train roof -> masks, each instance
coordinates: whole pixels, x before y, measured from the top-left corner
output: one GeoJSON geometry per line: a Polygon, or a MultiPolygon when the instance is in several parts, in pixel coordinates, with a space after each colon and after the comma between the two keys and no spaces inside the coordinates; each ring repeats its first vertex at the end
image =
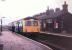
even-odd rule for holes
{"type": "Polygon", "coordinates": [[[15,21],[13,21],[8,24],[18,22],[22,20],[31,20],[29,19],[39,20],[33,17],[25,17],[27,18],[23,18],[15,21]]]}
{"type": "Polygon", "coordinates": [[[33,17],[27,17],[23,19],[26,20],[31,20],[29,19],[39,20],[33,17]]]}

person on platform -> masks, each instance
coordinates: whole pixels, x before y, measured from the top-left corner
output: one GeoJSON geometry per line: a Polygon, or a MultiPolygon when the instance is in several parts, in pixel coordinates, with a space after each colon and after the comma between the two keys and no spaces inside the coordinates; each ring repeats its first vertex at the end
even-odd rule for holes
{"type": "Polygon", "coordinates": [[[12,28],[12,32],[15,32],[15,26],[13,24],[12,28]]]}

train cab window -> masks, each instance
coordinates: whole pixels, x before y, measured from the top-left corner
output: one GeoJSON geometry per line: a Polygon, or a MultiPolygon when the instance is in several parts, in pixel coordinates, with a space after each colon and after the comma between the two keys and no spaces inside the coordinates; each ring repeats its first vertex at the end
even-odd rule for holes
{"type": "Polygon", "coordinates": [[[38,26],[38,21],[33,21],[33,25],[36,26],[38,26]]]}
{"type": "Polygon", "coordinates": [[[25,26],[31,26],[31,21],[25,21],[25,26]]]}

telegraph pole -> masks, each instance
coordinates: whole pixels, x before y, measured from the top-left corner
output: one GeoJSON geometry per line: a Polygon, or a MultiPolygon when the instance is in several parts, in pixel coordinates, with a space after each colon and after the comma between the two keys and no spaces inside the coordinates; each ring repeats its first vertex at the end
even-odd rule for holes
{"type": "Polygon", "coordinates": [[[2,19],[6,17],[2,17],[0,20],[1,20],[1,33],[2,31],[2,22],[3,24],[2,19]]]}
{"type": "Polygon", "coordinates": [[[2,18],[1,21],[1,25],[0,30],[0,34],[1,36],[2,28],[2,18]]]}

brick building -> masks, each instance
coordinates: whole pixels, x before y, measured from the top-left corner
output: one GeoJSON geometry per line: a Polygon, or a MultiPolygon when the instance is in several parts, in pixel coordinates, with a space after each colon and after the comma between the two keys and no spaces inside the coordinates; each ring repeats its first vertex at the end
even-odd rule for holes
{"type": "Polygon", "coordinates": [[[33,16],[35,18],[39,19],[41,24],[41,30],[44,31],[57,32],[61,32],[65,30],[67,32],[71,33],[72,31],[72,21],[71,23],[72,19],[72,15],[69,11],[68,13],[68,4],[66,4],[66,0],[62,6],[62,11],[60,8],[56,8],[55,11],[53,9],[49,9],[49,6],[47,10],[45,10],[47,11],[33,16]]]}

